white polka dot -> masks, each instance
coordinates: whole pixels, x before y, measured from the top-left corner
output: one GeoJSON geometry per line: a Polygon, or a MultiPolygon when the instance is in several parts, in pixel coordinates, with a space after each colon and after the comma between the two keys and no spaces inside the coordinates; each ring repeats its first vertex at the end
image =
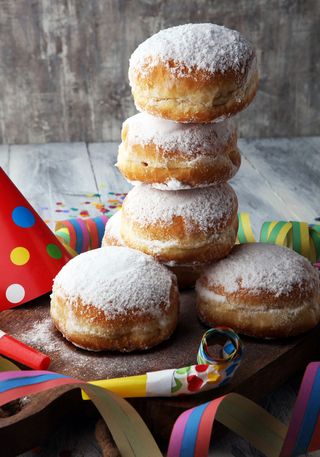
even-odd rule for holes
{"type": "Polygon", "coordinates": [[[18,303],[22,301],[25,295],[25,291],[23,287],[19,284],[12,284],[7,288],[6,293],[6,297],[9,302],[14,303],[18,303]]]}

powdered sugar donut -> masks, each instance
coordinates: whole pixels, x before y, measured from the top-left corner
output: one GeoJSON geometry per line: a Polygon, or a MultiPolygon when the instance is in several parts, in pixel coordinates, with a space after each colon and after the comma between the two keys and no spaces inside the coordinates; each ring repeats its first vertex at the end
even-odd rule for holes
{"type": "Polygon", "coordinates": [[[147,349],[170,337],[176,327],[179,307],[179,296],[175,276],[151,257],[135,250],[123,247],[105,247],[83,253],[69,261],[61,270],[54,280],[50,312],[55,325],[66,338],[74,344],[82,348],[95,351],[108,350],[129,351],[147,349]]]}
{"type": "Polygon", "coordinates": [[[163,263],[176,261],[176,264],[196,263],[207,263],[221,258],[228,254],[235,242],[238,224],[237,213],[237,196],[231,187],[226,182],[211,187],[176,191],[162,191],[145,185],[137,186],[130,191],[124,201],[122,211],[120,233],[124,243],[128,246],[154,256],[163,263]]]}
{"type": "Polygon", "coordinates": [[[122,130],[122,141],[119,150],[117,166],[126,179],[132,182],[150,184],[160,189],[176,190],[185,188],[204,187],[231,179],[239,168],[241,160],[237,145],[237,137],[236,128],[233,122],[229,120],[214,124],[182,124],[154,117],[145,113],[140,113],[131,117],[124,122],[122,130]]]}
{"type": "Polygon", "coordinates": [[[198,314],[201,320],[210,326],[217,325],[226,325],[241,333],[257,337],[284,337],[296,335],[310,329],[318,324],[320,319],[320,288],[319,273],[308,260],[290,249],[270,244],[254,243],[235,246],[228,257],[207,268],[196,284],[198,314]]]}
{"type": "Polygon", "coordinates": [[[208,24],[187,24],[163,30],[157,33],[139,45],[130,58],[129,77],[133,95],[137,109],[158,116],[180,122],[209,122],[230,116],[244,109],[252,100],[257,90],[258,82],[258,73],[255,52],[251,45],[240,33],[222,26],[206,23],[208,24]]]}
{"type": "Polygon", "coordinates": [[[121,216],[121,210],[119,210],[107,221],[104,234],[102,241],[102,247],[109,246],[125,246],[120,234],[121,216]]]}
{"type": "MultiPolygon", "coordinates": [[[[163,264],[176,275],[179,288],[182,289],[190,288],[194,287],[196,281],[200,276],[205,266],[206,265],[196,262],[184,264],[177,264],[174,261],[163,263],[163,264]]],[[[123,246],[125,245],[121,237],[120,231],[121,223],[121,209],[111,217],[106,224],[104,236],[102,242],[102,246],[123,246]]]]}

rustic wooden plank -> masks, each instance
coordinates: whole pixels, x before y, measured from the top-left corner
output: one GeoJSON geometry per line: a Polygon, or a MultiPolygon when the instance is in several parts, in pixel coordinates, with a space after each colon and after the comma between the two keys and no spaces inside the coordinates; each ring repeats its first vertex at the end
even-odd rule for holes
{"type": "Polygon", "coordinates": [[[0,145],[0,168],[1,166],[4,170],[4,171],[8,172],[9,162],[9,146],[7,145],[0,145]]]}
{"type": "Polygon", "coordinates": [[[304,137],[304,139],[308,145],[310,145],[319,155],[320,153],[320,136],[316,136],[312,137],[304,137]]]}
{"type": "MultiPolygon", "coordinates": [[[[12,180],[23,181],[24,194],[37,202],[37,207],[44,212],[44,219],[63,219],[71,216],[73,207],[89,211],[90,217],[100,214],[93,205],[85,206],[84,201],[99,201],[99,199],[86,197],[87,193],[101,193],[102,202],[108,197],[108,191],[121,192],[127,191],[132,187],[122,177],[115,166],[118,143],[97,143],[88,145],[89,159],[84,143],[70,145],[56,144],[41,146],[12,146],[12,180]],[[61,201],[65,207],[59,208],[56,203],[61,201]],[[46,207],[50,207],[50,217],[46,212],[46,207]]],[[[242,165],[239,172],[231,182],[237,193],[239,200],[239,210],[250,212],[253,216],[253,225],[257,234],[263,221],[269,219],[301,219],[310,220],[315,214],[308,204],[310,191],[299,188],[307,183],[313,186],[315,196],[313,200],[315,206],[317,177],[312,178],[312,163],[318,164],[320,159],[313,146],[306,147],[305,141],[296,139],[293,144],[286,140],[240,140],[239,145],[243,153],[242,165]],[[310,167],[302,163],[306,153],[310,155],[310,167]],[[296,169],[299,169],[299,186],[296,185],[296,169]],[[289,202],[282,197],[283,193],[291,198],[289,202]],[[291,158],[287,167],[286,162],[289,153],[291,158]],[[282,193],[277,192],[280,187],[282,193]]],[[[316,143],[316,137],[312,141],[316,143]]]]}
{"type": "Polygon", "coordinates": [[[295,139],[273,139],[251,140],[241,140],[240,146],[245,157],[256,170],[264,181],[281,201],[294,215],[294,219],[312,222],[316,216],[320,216],[319,189],[320,154],[307,142],[302,138],[295,139]]]}
{"type": "Polygon", "coordinates": [[[90,159],[96,179],[97,186],[102,198],[102,200],[106,198],[109,191],[116,192],[127,192],[133,186],[127,182],[115,166],[117,158],[117,154],[119,143],[113,142],[115,143],[89,143],[88,148],[90,159]]]}
{"type": "MultiPolygon", "coordinates": [[[[236,176],[230,182],[237,194],[239,202],[239,211],[249,212],[251,216],[253,230],[256,236],[258,237],[262,223],[267,220],[293,219],[294,215],[290,208],[283,203],[268,184],[251,164],[246,157],[242,154],[242,161],[240,169],[236,176]]],[[[241,152],[243,148],[240,142],[241,152]]]]}
{"type": "Polygon", "coordinates": [[[0,104],[0,143],[25,143],[59,141],[118,141],[121,122],[135,111],[127,77],[129,56],[138,44],[162,28],[189,22],[215,22],[237,29],[246,35],[256,46],[261,70],[260,90],[254,103],[239,117],[241,135],[248,137],[262,137],[319,134],[320,116],[319,106],[320,100],[318,69],[316,63],[320,61],[319,34],[320,7],[317,0],[295,1],[262,0],[255,2],[244,0],[215,1],[199,0],[185,2],[182,9],[179,2],[161,1],[136,1],[112,1],[97,0],[89,2],[57,0],[18,1],[2,0],[1,5],[0,30],[0,78],[2,85],[0,104]]]}
{"type": "Polygon", "coordinates": [[[11,147],[11,166],[10,174],[12,178],[18,185],[23,183],[26,195],[39,192],[46,190],[49,197],[52,191],[57,192],[73,194],[88,192],[95,193],[97,190],[86,147],[84,143],[73,143],[69,144],[59,143],[54,143],[43,145],[15,145],[11,147]]]}
{"type": "MultiPolygon", "coordinates": [[[[62,144],[64,143],[54,143],[43,145],[16,145],[11,147],[10,158],[10,176],[13,181],[40,214],[44,219],[52,222],[56,219],[61,219],[61,214],[56,212],[56,202],[60,201],[65,202],[66,206],[78,204],[80,199],[72,196],[78,194],[97,193],[97,190],[85,143],[62,144]]],[[[80,196],[81,201],[85,199],[85,196],[80,196]]]]}

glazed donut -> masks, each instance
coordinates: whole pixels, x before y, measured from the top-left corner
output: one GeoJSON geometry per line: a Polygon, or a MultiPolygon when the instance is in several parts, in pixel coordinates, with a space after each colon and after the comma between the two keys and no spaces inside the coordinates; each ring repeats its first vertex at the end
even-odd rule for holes
{"type": "Polygon", "coordinates": [[[160,31],[139,45],[130,57],[129,72],[129,79],[135,103],[137,109],[172,121],[203,123],[221,120],[242,110],[250,103],[256,94],[259,78],[255,53],[250,43],[238,32],[219,25],[208,24],[188,24],[170,28],[160,31]]]}
{"type": "Polygon", "coordinates": [[[117,166],[125,178],[133,184],[144,183],[160,189],[175,190],[196,187],[204,187],[231,179],[239,168],[241,160],[237,145],[237,134],[235,124],[228,120],[220,123],[202,124],[183,124],[161,119],[144,113],[140,113],[131,117],[124,122],[122,130],[122,141],[119,150],[117,166]]]}
{"type": "MultiPolygon", "coordinates": [[[[196,281],[200,276],[203,270],[205,265],[196,262],[182,265],[178,265],[174,262],[168,262],[163,264],[176,275],[179,288],[182,289],[191,288],[195,286],[196,281]]],[[[104,236],[102,242],[102,246],[124,246],[124,243],[122,239],[120,234],[121,214],[121,209],[111,217],[106,224],[104,236]]]]}
{"type": "Polygon", "coordinates": [[[235,246],[228,257],[207,268],[196,284],[197,302],[197,309],[200,320],[211,326],[218,325],[226,325],[243,334],[256,337],[270,338],[294,336],[310,329],[317,325],[320,319],[320,288],[319,273],[306,258],[301,256],[291,249],[275,245],[259,243],[243,244],[235,246]]]}
{"type": "Polygon", "coordinates": [[[172,262],[178,264],[195,263],[207,263],[221,258],[227,255],[235,243],[238,225],[237,212],[237,196],[231,187],[226,182],[210,187],[186,190],[172,191],[163,191],[144,185],[134,187],[128,194],[124,201],[122,209],[120,233],[125,244],[130,247],[152,255],[163,263],[172,262]]]}
{"type": "Polygon", "coordinates": [[[177,325],[179,306],[179,296],[175,276],[151,257],[135,250],[123,247],[105,247],[83,253],[69,261],[59,272],[54,281],[50,311],[54,324],[64,337],[80,348],[95,351],[108,350],[125,352],[150,348],[169,338],[177,325]]]}

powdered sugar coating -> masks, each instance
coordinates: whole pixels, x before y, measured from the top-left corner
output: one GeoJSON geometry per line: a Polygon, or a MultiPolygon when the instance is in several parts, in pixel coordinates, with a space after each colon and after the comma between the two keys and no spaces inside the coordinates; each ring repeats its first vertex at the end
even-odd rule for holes
{"type": "Polygon", "coordinates": [[[129,192],[124,202],[123,210],[129,215],[131,219],[137,222],[142,226],[147,226],[148,224],[163,223],[170,225],[173,221],[174,217],[179,216],[183,218],[185,224],[185,228],[191,230],[196,227],[206,234],[211,233],[225,226],[225,225],[237,208],[237,198],[235,193],[229,184],[225,183],[221,183],[210,187],[186,190],[168,191],[159,190],[146,185],[141,185],[134,188],[129,192]]]}
{"type": "Polygon", "coordinates": [[[179,151],[186,160],[194,159],[200,156],[213,156],[225,151],[226,147],[230,141],[236,134],[236,128],[233,120],[227,120],[218,123],[198,124],[183,124],[163,119],[144,113],[139,113],[127,119],[123,124],[123,128],[128,130],[126,139],[131,146],[137,144],[144,146],[149,144],[153,144],[157,147],[162,149],[162,154],[169,157],[171,151],[179,151]]]}
{"type": "MultiPolygon", "coordinates": [[[[154,183],[150,185],[155,188],[161,190],[182,190],[191,189],[194,187],[193,186],[185,184],[178,180],[174,178],[169,178],[163,183],[154,183]]],[[[196,187],[207,187],[208,185],[209,184],[205,183],[198,186],[196,187]]],[[[139,185],[143,184],[139,181],[139,185]]]]}
{"type": "Polygon", "coordinates": [[[123,244],[123,240],[122,240],[120,232],[121,218],[121,210],[119,210],[108,220],[106,225],[105,228],[105,233],[104,237],[109,238],[107,237],[111,237],[118,241],[121,244],[123,244]]]}
{"type": "Polygon", "coordinates": [[[75,302],[80,298],[83,303],[103,310],[108,318],[124,315],[129,311],[133,311],[138,315],[150,314],[161,317],[162,311],[161,306],[167,308],[170,304],[170,293],[173,281],[173,276],[165,267],[161,265],[150,256],[135,250],[124,247],[104,247],[83,253],[69,261],[61,270],[54,280],[53,293],[63,293],[68,301],[75,302]]]}
{"type": "MultiPolygon", "coordinates": [[[[319,280],[319,274],[307,259],[288,248],[270,244],[256,243],[236,245],[229,255],[229,256],[212,265],[205,270],[204,277],[207,279],[209,288],[222,287],[225,293],[235,293],[241,290],[254,294],[264,291],[269,292],[276,297],[289,295],[294,287],[299,286],[302,292],[306,289],[310,289],[319,290],[320,285],[319,280]]],[[[198,286],[201,287],[201,280],[198,286]]]]}
{"type": "Polygon", "coordinates": [[[252,56],[254,52],[250,43],[238,32],[219,25],[208,23],[200,24],[187,24],[166,29],[155,34],[139,45],[130,57],[129,76],[130,82],[132,85],[132,73],[138,72],[146,75],[150,70],[160,62],[165,65],[167,69],[174,73],[178,77],[183,77],[188,76],[188,72],[194,69],[204,70],[211,74],[218,72],[223,73],[230,69],[243,73],[247,63],[252,56]]]}

